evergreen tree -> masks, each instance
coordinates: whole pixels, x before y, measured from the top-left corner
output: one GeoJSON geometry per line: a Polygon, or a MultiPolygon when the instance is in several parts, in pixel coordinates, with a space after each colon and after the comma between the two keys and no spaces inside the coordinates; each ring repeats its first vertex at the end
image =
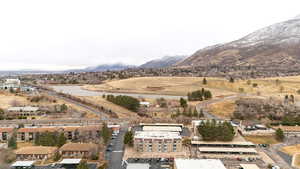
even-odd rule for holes
{"type": "Polygon", "coordinates": [[[8,142],[8,147],[12,149],[17,149],[17,135],[15,131],[9,139],[8,142]]]}
{"type": "Polygon", "coordinates": [[[194,108],[193,115],[194,117],[198,117],[198,113],[196,109],[197,108],[194,108]]]}
{"type": "Polygon", "coordinates": [[[234,78],[232,77],[231,76],[229,82],[232,83],[234,83],[234,78]]]}
{"type": "Polygon", "coordinates": [[[276,135],[275,133],[276,137],[276,139],[279,141],[283,141],[285,136],[284,135],[284,131],[283,133],[282,129],[278,128],[276,131],[276,135]]]}
{"type": "Polygon", "coordinates": [[[180,103],[181,107],[186,108],[187,106],[187,102],[184,98],[180,98],[180,103]]]}
{"type": "Polygon", "coordinates": [[[102,129],[102,137],[105,144],[107,144],[110,138],[111,134],[111,132],[109,128],[108,128],[106,123],[104,123],[102,129]]]}
{"type": "Polygon", "coordinates": [[[89,169],[88,165],[87,165],[86,161],[84,161],[80,162],[80,164],[75,168],[78,169],[89,169]]]}
{"type": "Polygon", "coordinates": [[[58,139],[57,147],[58,146],[59,147],[63,146],[66,142],[67,140],[64,134],[65,133],[60,133],[58,139]]]}
{"type": "Polygon", "coordinates": [[[133,135],[132,131],[127,131],[124,137],[124,144],[131,146],[133,146],[133,135]]]}
{"type": "Polygon", "coordinates": [[[207,84],[207,82],[206,78],[203,78],[203,83],[202,81],[203,85],[205,85],[207,84]]]}
{"type": "Polygon", "coordinates": [[[60,160],[61,156],[59,152],[56,152],[53,157],[53,161],[55,161],[55,162],[60,160]]]}

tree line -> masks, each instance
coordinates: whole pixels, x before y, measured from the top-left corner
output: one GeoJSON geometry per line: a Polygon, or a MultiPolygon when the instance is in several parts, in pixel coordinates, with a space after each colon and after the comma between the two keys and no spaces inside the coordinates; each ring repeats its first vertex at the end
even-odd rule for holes
{"type": "Polygon", "coordinates": [[[205,90],[203,87],[201,90],[197,90],[192,92],[190,92],[187,94],[188,100],[189,101],[201,101],[205,100],[210,99],[212,98],[212,94],[209,90],[205,90]]]}
{"type": "Polygon", "coordinates": [[[204,141],[232,141],[234,137],[235,133],[233,126],[228,122],[218,122],[214,120],[207,120],[206,122],[202,121],[200,125],[198,127],[198,131],[199,133],[202,137],[204,141]]]}
{"type": "Polygon", "coordinates": [[[43,133],[37,133],[34,142],[34,144],[40,146],[55,146],[60,147],[64,145],[66,143],[67,139],[64,135],[63,133],[53,132],[45,132],[43,133]]]}
{"type": "Polygon", "coordinates": [[[123,107],[134,112],[138,112],[140,105],[140,104],[139,100],[133,97],[129,96],[120,95],[116,96],[112,95],[107,95],[106,97],[106,101],[107,100],[113,103],[123,107]]]}

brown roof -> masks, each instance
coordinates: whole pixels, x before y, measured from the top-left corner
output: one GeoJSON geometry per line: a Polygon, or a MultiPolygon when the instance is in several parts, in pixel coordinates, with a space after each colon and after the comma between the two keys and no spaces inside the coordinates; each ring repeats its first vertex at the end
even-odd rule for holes
{"type": "Polygon", "coordinates": [[[2,128],[0,128],[0,133],[5,132],[13,132],[14,128],[4,127],[2,128]]]}
{"type": "Polygon", "coordinates": [[[17,150],[14,152],[18,155],[19,154],[52,154],[56,152],[57,150],[57,148],[56,147],[42,146],[27,146],[29,147],[24,147],[17,150]]]}
{"type": "Polygon", "coordinates": [[[97,149],[97,145],[96,144],[88,143],[68,143],[64,145],[60,148],[60,151],[92,151],[93,149],[97,149]]]}
{"type": "Polygon", "coordinates": [[[100,130],[100,126],[62,126],[58,127],[39,127],[25,128],[21,128],[17,131],[20,132],[44,132],[49,131],[47,132],[63,131],[67,131],[84,130],[82,131],[91,130],[100,130]]]}

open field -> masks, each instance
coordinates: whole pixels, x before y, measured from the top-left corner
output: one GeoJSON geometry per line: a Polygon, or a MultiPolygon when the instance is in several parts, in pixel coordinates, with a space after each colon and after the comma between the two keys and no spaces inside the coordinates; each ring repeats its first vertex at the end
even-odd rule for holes
{"type": "Polygon", "coordinates": [[[150,77],[132,78],[123,80],[107,81],[106,83],[97,85],[86,85],[81,88],[90,90],[99,91],[138,93],[158,94],[175,95],[185,95],[189,92],[197,90],[204,88],[211,90],[214,96],[230,95],[237,93],[249,93],[257,95],[268,96],[274,96],[281,97],[287,94],[293,94],[300,98],[297,93],[300,88],[300,76],[292,76],[290,77],[264,78],[259,79],[241,80],[237,80],[236,79],[234,83],[230,83],[227,79],[223,78],[218,78],[206,77],[207,81],[206,85],[202,84],[203,77],[150,77]]]}
{"type": "Polygon", "coordinates": [[[293,156],[292,166],[297,167],[295,168],[300,168],[300,153],[299,155],[298,153],[293,156]]]}
{"type": "Polygon", "coordinates": [[[27,97],[17,96],[16,96],[13,94],[1,92],[0,95],[0,108],[5,109],[6,109],[14,105],[15,104],[27,105],[30,102],[25,98],[27,97]]]}
{"type": "Polygon", "coordinates": [[[275,144],[279,143],[275,138],[275,136],[245,136],[244,138],[248,141],[252,142],[256,144],[275,144]]]}
{"type": "MultiPolygon", "coordinates": [[[[111,81],[103,84],[97,85],[89,85],[83,86],[84,89],[93,90],[103,91],[137,93],[157,94],[174,95],[180,95],[185,96],[189,92],[201,89],[202,87],[209,88],[211,86],[202,85],[203,78],[195,77],[144,77],[140,78],[132,78],[123,80],[111,81]]],[[[213,93],[224,94],[224,95],[233,94],[231,91],[220,90],[216,88],[215,89],[211,89],[213,93]]],[[[210,78],[216,80],[218,78],[210,78]]]]}
{"type": "Polygon", "coordinates": [[[232,117],[234,111],[236,107],[235,101],[233,100],[229,100],[231,101],[225,101],[212,104],[211,103],[208,107],[208,109],[210,113],[215,115],[219,117],[228,118],[232,117]]]}
{"type": "Polygon", "coordinates": [[[107,109],[111,109],[112,111],[117,113],[117,115],[121,118],[136,118],[139,116],[136,113],[122,107],[112,103],[108,101],[100,96],[87,96],[83,97],[80,97],[80,98],[88,101],[94,104],[97,104],[106,108],[107,109]]]}
{"type": "Polygon", "coordinates": [[[293,155],[297,153],[300,153],[300,144],[295,145],[282,147],[281,151],[286,153],[290,155],[293,155]]]}

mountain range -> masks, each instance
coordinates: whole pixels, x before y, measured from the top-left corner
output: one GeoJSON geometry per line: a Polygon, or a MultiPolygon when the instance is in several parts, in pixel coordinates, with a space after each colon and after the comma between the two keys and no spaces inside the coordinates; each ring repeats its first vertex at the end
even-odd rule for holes
{"type": "Polygon", "coordinates": [[[177,55],[179,56],[166,56],[160,59],[157,59],[149,61],[139,66],[139,68],[161,68],[168,67],[172,66],[178,62],[186,58],[188,56],[181,55],[177,55]]]}
{"type": "Polygon", "coordinates": [[[285,69],[298,68],[300,65],[300,15],[284,22],[277,23],[267,27],[258,30],[240,39],[227,43],[207,47],[199,50],[186,59],[176,63],[176,67],[211,66],[211,65],[234,66],[256,66],[280,69],[285,69]]]}

